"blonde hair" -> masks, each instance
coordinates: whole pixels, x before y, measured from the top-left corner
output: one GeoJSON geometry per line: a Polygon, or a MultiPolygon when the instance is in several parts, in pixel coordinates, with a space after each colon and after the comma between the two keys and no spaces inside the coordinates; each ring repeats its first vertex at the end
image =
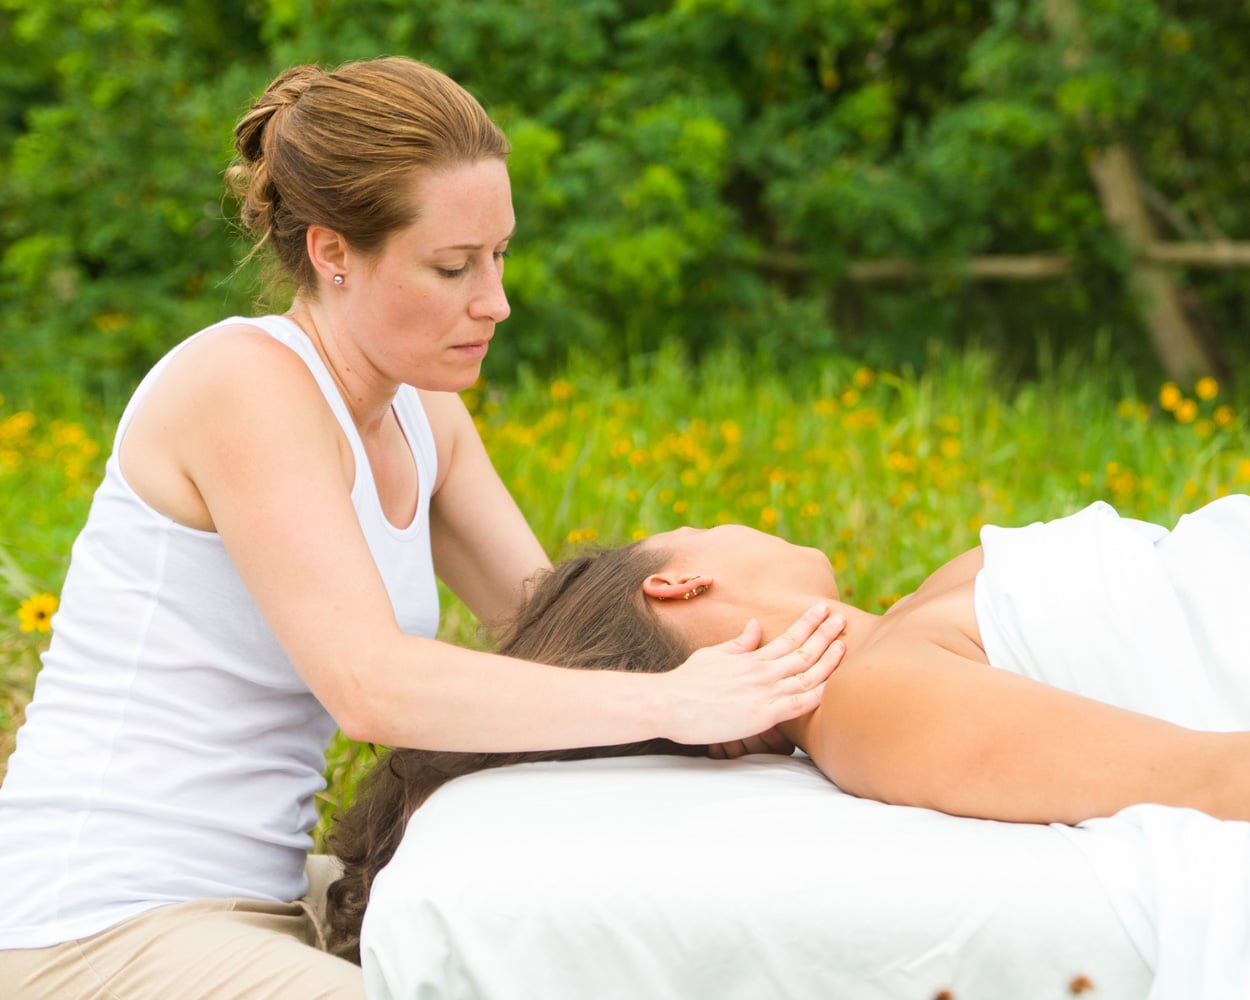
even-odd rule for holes
{"type": "Polygon", "coordinates": [[[227,189],[240,200],[240,222],[252,238],[251,256],[265,249],[275,257],[279,274],[302,292],[316,288],[305,240],[308,227],[319,224],[340,234],[354,250],[368,255],[380,252],[390,235],[416,221],[419,208],[412,196],[414,174],[490,159],[504,160],[510,151],[509,143],[475,98],[448,76],[420,62],[399,56],[351,63],[330,72],[312,64],[289,69],[277,77],[235,127],[236,159],[226,173],[227,189]]]}

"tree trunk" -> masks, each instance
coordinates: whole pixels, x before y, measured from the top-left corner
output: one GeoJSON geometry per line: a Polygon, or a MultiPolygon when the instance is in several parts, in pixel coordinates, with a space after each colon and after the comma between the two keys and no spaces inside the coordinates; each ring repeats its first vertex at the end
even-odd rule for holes
{"type": "Polygon", "coordinates": [[[1132,255],[1131,272],[1132,290],[1164,371],[1174,380],[1191,382],[1200,376],[1217,372],[1218,362],[1198,335],[1183,308],[1181,291],[1168,267],[1147,259],[1146,252],[1155,242],[1157,235],[1143,198],[1136,168],[1126,148],[1117,144],[1091,155],[1089,166],[1104,212],[1109,222],[1122,236],[1132,255]]]}
{"type": "MultiPolygon", "coordinates": [[[[1181,289],[1165,265],[1148,260],[1147,250],[1156,243],[1157,234],[1144,199],[1137,171],[1128,149],[1119,142],[1095,151],[1089,158],[1089,170],[1109,224],[1118,232],[1130,251],[1132,290],[1160,363],[1169,377],[1178,381],[1191,381],[1202,375],[1215,373],[1219,366],[1215,356],[1199,336],[1183,308],[1181,289]]],[[[1044,14],[1053,36],[1070,44],[1063,61],[1072,69],[1085,62],[1084,42],[1077,6],[1070,0],[1045,0],[1044,14]]]]}

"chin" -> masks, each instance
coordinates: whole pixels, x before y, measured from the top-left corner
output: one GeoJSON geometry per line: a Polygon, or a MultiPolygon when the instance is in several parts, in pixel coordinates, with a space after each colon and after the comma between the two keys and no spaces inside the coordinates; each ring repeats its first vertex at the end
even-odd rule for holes
{"type": "Polygon", "coordinates": [[[811,555],[814,587],[814,591],[824,598],[840,600],[840,595],[831,561],[823,551],[815,548],[806,548],[811,555]]]}

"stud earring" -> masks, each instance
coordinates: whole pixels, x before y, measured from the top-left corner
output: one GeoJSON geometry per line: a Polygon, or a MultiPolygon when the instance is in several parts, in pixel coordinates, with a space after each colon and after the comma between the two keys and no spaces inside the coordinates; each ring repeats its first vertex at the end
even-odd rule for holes
{"type": "Polygon", "coordinates": [[[701,584],[694,587],[680,596],[680,598],[660,597],[659,600],[670,600],[679,599],[688,601],[706,592],[710,589],[710,584],[701,584]]]}
{"type": "Polygon", "coordinates": [[[333,276],[333,283],[337,286],[343,286],[345,278],[342,274],[337,274],[333,276]]]}

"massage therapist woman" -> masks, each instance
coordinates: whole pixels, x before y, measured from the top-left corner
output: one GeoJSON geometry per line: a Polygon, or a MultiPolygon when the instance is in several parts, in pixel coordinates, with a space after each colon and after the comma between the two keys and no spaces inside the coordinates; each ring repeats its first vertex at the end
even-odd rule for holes
{"type": "Polygon", "coordinates": [[[530,750],[667,738],[729,754],[771,743],[774,725],[813,709],[841,652],[841,621],[819,605],[764,647],[753,621],[732,641],[697,653],[669,675],[572,671],[439,643],[436,574],[489,627],[505,624],[548,559],[494,470],[457,392],[473,384],[508,305],[501,279],[515,224],[503,136],[474,99],[447,77],[413,60],[390,58],[350,64],[330,73],[310,65],[283,72],[239,122],[228,181],[257,247],[274,258],[295,293],[285,314],[227,319],[185,340],[151,369],[121,416],[112,455],[72,557],[48,652],[0,794],[0,977],[7,998],[361,997],[360,969],[326,951],[306,861],[327,744],[337,727],[354,739],[390,746],[472,751],[530,750]]]}

